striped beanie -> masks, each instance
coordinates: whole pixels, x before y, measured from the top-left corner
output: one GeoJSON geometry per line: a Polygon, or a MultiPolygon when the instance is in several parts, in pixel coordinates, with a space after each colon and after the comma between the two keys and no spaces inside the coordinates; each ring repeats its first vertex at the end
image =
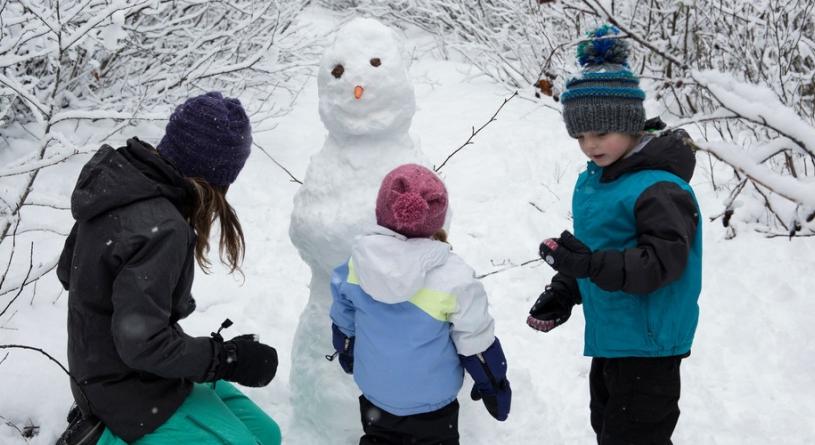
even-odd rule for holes
{"type": "Polygon", "coordinates": [[[616,27],[606,24],[588,33],[588,39],[581,42],[577,49],[577,60],[582,69],[581,73],[567,82],[565,90],[560,97],[563,107],[563,116],[569,135],[575,137],[585,132],[637,134],[643,130],[645,115],[643,104],[645,93],[639,86],[639,78],[629,70],[628,63],[629,44],[617,36],[621,32],[616,27]]]}

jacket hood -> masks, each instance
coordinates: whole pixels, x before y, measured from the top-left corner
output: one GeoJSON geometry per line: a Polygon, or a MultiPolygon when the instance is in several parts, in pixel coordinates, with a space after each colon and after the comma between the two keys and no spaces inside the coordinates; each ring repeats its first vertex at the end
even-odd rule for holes
{"type": "Polygon", "coordinates": [[[78,221],[86,221],[108,211],[134,202],[156,197],[166,197],[184,214],[186,203],[192,202],[193,192],[182,175],[170,164],[162,159],[152,147],[136,138],[127,140],[127,146],[116,149],[104,144],[100,149],[82,169],[71,198],[71,209],[73,217],[78,221]]]}
{"type": "Polygon", "coordinates": [[[450,254],[450,246],[442,242],[425,238],[407,238],[400,234],[380,226],[375,226],[358,238],[352,250],[352,260],[362,289],[374,299],[384,303],[393,304],[407,301],[423,287],[429,272],[445,264],[450,254]]]}
{"type": "Polygon", "coordinates": [[[694,171],[696,162],[692,140],[684,130],[679,129],[666,132],[650,140],[641,150],[626,158],[621,159],[603,169],[601,182],[609,182],[615,180],[624,174],[642,170],[660,170],[667,171],[676,175],[689,183],[694,171]]]}

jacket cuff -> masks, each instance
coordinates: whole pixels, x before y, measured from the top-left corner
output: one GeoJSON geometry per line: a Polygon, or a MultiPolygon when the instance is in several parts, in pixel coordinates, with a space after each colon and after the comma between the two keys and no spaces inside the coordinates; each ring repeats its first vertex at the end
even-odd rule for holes
{"type": "Polygon", "coordinates": [[[491,346],[481,353],[468,356],[459,356],[463,366],[471,376],[479,388],[497,391],[502,381],[506,380],[507,364],[500,342],[497,337],[491,346]]]}
{"type": "Polygon", "coordinates": [[[603,250],[592,253],[590,264],[590,272],[589,279],[595,284],[603,290],[612,292],[621,290],[625,282],[625,267],[624,252],[616,250],[603,250]]]}

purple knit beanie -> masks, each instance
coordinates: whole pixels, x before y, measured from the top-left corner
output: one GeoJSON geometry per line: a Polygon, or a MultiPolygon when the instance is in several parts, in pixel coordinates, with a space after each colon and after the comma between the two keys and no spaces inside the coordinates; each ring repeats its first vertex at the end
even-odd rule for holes
{"type": "Polygon", "coordinates": [[[159,153],[173,164],[184,176],[202,178],[212,185],[227,186],[233,182],[244,165],[250,153],[252,139],[250,122],[239,100],[234,98],[224,98],[220,92],[211,92],[189,99],[175,109],[168,122],[164,136],[157,146],[159,153]]]}
{"type": "Polygon", "coordinates": [[[409,238],[430,237],[440,230],[443,226],[447,212],[448,200],[447,192],[443,183],[433,172],[426,168],[415,164],[405,164],[396,168],[386,175],[381,184],[376,203],[376,218],[379,225],[395,231],[409,238]]]}

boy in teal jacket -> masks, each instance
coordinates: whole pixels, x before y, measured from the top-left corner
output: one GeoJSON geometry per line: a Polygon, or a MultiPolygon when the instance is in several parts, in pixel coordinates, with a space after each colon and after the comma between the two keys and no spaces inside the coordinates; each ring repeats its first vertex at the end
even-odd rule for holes
{"type": "Polygon", "coordinates": [[[696,164],[691,142],[684,130],[671,131],[656,135],[645,133],[643,101],[645,96],[635,75],[627,68],[627,42],[616,38],[617,29],[607,25],[590,33],[591,39],[578,47],[578,60],[584,69],[580,76],[569,81],[561,97],[564,119],[570,136],[577,138],[582,152],[590,159],[586,170],[578,177],[573,196],[574,235],[566,230],[559,237],[545,240],[540,246],[541,257],[558,272],[531,309],[527,322],[535,330],[546,332],[567,320],[574,305],[582,302],[586,321],[584,354],[593,358],[590,374],[591,422],[599,444],[668,444],[679,416],[680,361],[689,355],[698,319],[698,297],[700,292],[702,243],[699,208],[689,182],[696,164]]]}

